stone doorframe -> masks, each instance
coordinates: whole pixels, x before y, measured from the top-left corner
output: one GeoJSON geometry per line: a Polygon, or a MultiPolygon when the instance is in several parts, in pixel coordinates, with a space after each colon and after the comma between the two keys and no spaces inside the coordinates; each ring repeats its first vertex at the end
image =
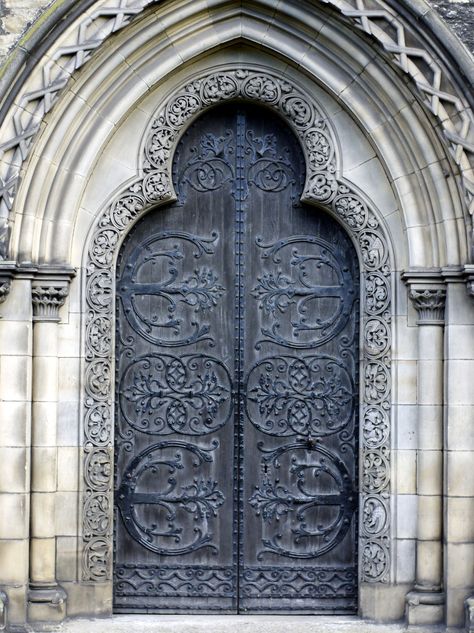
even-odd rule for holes
{"type": "Polygon", "coordinates": [[[150,209],[170,203],[176,199],[172,181],[172,161],[177,142],[189,124],[207,109],[224,102],[246,100],[270,108],[285,120],[300,141],[306,161],[306,182],[301,202],[321,206],[339,221],[354,241],[359,256],[361,273],[360,514],[359,520],[360,582],[390,582],[390,482],[391,372],[392,260],[385,230],[373,207],[351,183],[341,177],[341,159],[338,142],[322,107],[298,85],[262,69],[246,69],[227,67],[194,78],[174,91],[158,109],[144,137],[137,176],[122,189],[106,206],[92,231],[86,256],[84,293],[86,305],[84,365],[84,443],[82,525],[83,532],[82,582],[102,583],[111,581],[113,552],[114,362],[115,263],[122,240],[134,223],[150,209]]]}

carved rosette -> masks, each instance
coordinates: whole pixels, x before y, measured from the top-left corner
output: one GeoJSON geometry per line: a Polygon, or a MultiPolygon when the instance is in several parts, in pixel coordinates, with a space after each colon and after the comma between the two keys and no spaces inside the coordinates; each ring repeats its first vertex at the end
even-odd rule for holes
{"type": "Polygon", "coordinates": [[[64,305],[68,292],[68,286],[48,285],[43,286],[33,286],[32,291],[33,321],[59,321],[59,309],[64,305]]]}
{"type": "Polygon", "coordinates": [[[175,200],[171,175],[173,149],[186,126],[209,107],[222,102],[239,99],[251,100],[276,110],[288,123],[300,140],[305,156],[307,170],[303,201],[324,204],[337,216],[360,247],[363,275],[362,307],[363,349],[361,420],[362,436],[361,544],[361,580],[367,582],[388,582],[390,567],[390,412],[391,390],[390,356],[391,352],[391,293],[389,253],[384,231],[370,206],[350,184],[337,177],[338,157],[334,135],[321,108],[298,87],[267,72],[237,69],[228,69],[198,78],[178,89],[160,109],[152,121],[145,140],[141,174],[106,209],[97,224],[91,238],[86,273],[87,316],[85,325],[84,468],[83,536],[84,542],[83,581],[104,582],[111,578],[113,507],[112,478],[113,440],[112,436],[113,404],[112,323],[115,250],[132,223],[150,207],[175,200]]]}
{"type": "Polygon", "coordinates": [[[446,296],[446,289],[438,289],[429,288],[420,290],[413,288],[409,291],[409,296],[418,314],[418,325],[444,325],[444,315],[446,296]]]}

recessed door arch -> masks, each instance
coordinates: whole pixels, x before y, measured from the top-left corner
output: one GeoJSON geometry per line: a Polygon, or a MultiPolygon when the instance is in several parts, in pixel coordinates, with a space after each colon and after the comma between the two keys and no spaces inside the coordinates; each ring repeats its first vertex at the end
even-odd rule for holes
{"type": "Polygon", "coordinates": [[[195,121],[183,136],[175,156],[173,175],[179,198],[174,205],[148,213],[132,230],[123,245],[117,268],[116,397],[116,463],[115,610],[177,611],[181,610],[347,612],[357,609],[356,532],[357,528],[358,318],[359,276],[356,252],[349,237],[328,214],[300,204],[305,172],[300,144],[281,120],[264,109],[240,105],[220,106],[195,121]]]}

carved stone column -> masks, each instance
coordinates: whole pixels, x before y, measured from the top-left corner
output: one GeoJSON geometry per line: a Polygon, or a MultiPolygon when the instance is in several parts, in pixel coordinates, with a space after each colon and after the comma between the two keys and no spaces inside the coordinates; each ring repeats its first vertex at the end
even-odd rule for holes
{"type": "Polygon", "coordinates": [[[58,335],[59,309],[65,302],[72,273],[68,271],[61,274],[41,273],[32,282],[33,330],[32,423],[31,452],[31,514],[30,537],[30,587],[28,595],[28,619],[33,622],[46,622],[63,620],[65,613],[66,592],[56,583],[56,550],[55,507],[57,484],[57,417],[58,395],[58,335]]]}
{"type": "Polygon", "coordinates": [[[415,625],[440,623],[444,617],[444,594],[442,589],[443,569],[443,549],[442,545],[443,523],[443,403],[444,311],[446,296],[445,287],[406,275],[410,287],[409,296],[418,314],[418,358],[417,381],[417,498],[418,506],[416,560],[416,581],[413,590],[408,593],[406,613],[408,624],[415,625]]]}

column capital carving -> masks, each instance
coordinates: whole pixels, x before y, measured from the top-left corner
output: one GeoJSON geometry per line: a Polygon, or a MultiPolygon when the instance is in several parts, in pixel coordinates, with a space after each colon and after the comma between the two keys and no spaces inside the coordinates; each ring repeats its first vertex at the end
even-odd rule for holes
{"type": "Polygon", "coordinates": [[[35,285],[32,288],[33,321],[59,321],[59,308],[63,306],[69,291],[68,286],[50,285],[43,285],[39,286],[35,285]]]}
{"type": "Polygon", "coordinates": [[[409,292],[409,296],[414,306],[418,313],[418,325],[428,324],[431,325],[444,324],[444,313],[446,297],[446,290],[443,288],[418,288],[412,287],[409,292]]]}
{"type": "Polygon", "coordinates": [[[59,310],[64,304],[69,291],[70,282],[75,274],[75,270],[68,268],[56,268],[43,266],[38,268],[35,272],[32,282],[32,293],[33,321],[59,321],[59,310]]]}
{"type": "Polygon", "coordinates": [[[4,302],[6,298],[7,297],[11,287],[11,280],[9,279],[3,279],[0,275],[0,304],[4,302]]]}
{"type": "Polygon", "coordinates": [[[402,275],[402,278],[409,288],[409,297],[413,304],[418,314],[418,325],[444,325],[444,314],[446,298],[446,282],[442,270],[438,268],[416,268],[405,271],[402,275]]]}
{"type": "Polygon", "coordinates": [[[0,305],[6,300],[11,288],[11,283],[14,276],[15,265],[11,262],[1,262],[0,267],[0,305]]]}
{"type": "Polygon", "coordinates": [[[466,283],[468,294],[474,298],[474,264],[465,265],[463,271],[463,275],[466,283]]]}

